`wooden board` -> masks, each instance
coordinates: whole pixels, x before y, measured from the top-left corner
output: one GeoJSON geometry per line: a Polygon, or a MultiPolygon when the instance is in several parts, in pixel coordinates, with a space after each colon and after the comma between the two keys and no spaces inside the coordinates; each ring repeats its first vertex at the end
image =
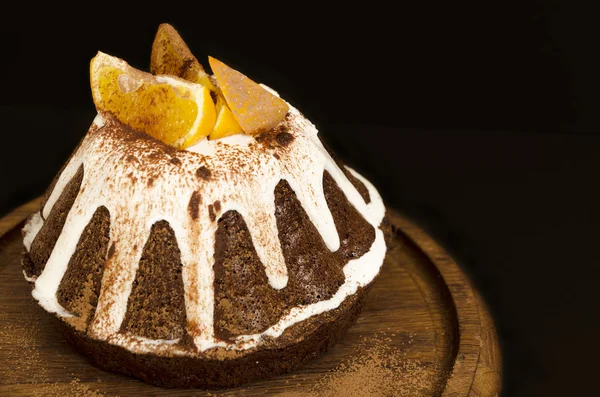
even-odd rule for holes
{"type": "Polygon", "coordinates": [[[279,395],[284,397],[385,395],[408,396],[499,396],[501,380],[501,357],[494,325],[485,305],[464,274],[448,254],[421,229],[397,213],[392,213],[395,236],[380,277],[367,297],[363,311],[358,320],[339,344],[323,356],[292,373],[271,380],[246,385],[235,389],[216,391],[161,389],[124,376],[105,372],[94,367],[65,342],[48,314],[38,307],[30,295],[30,288],[23,278],[20,266],[21,240],[20,228],[24,219],[38,207],[39,199],[21,207],[0,220],[0,363],[0,396],[102,396],[142,395],[147,396],[252,396],[279,395]]]}

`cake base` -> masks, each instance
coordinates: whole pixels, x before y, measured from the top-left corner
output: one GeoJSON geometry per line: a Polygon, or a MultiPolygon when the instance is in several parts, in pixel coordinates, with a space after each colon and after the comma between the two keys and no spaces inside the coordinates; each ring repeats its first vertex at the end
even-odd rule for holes
{"type": "Polygon", "coordinates": [[[290,395],[301,397],[319,395],[345,395],[349,379],[358,387],[352,390],[355,395],[382,397],[391,395],[424,396],[496,397],[500,394],[502,360],[496,332],[488,309],[462,270],[447,252],[424,231],[398,213],[391,212],[390,217],[395,229],[384,267],[365,300],[358,320],[328,353],[303,365],[294,372],[265,381],[250,383],[237,388],[219,390],[165,389],[126,377],[104,371],[93,365],[66,342],[56,327],[57,319],[43,310],[33,299],[29,288],[24,288],[21,264],[22,240],[19,224],[40,206],[39,199],[22,206],[0,220],[0,360],[5,364],[0,367],[0,395],[20,396],[125,395],[156,397],[191,395],[204,397],[290,395]],[[400,366],[384,368],[370,358],[371,348],[377,346],[377,338],[384,339],[386,350],[400,354],[400,366]],[[365,366],[390,376],[360,378],[365,366]],[[362,359],[362,366],[347,366],[362,359]],[[397,392],[384,394],[394,387],[397,392]]]}
{"type": "Polygon", "coordinates": [[[336,309],[310,318],[289,328],[280,338],[240,356],[217,347],[205,357],[161,356],[146,354],[135,354],[121,347],[93,339],[64,322],[56,318],[59,328],[73,347],[102,369],[136,377],[147,383],[168,388],[207,388],[211,389],[233,387],[250,382],[270,378],[290,371],[322,354],[332,347],[355,321],[359,314],[368,288],[360,288],[355,294],[348,298],[336,309]]]}

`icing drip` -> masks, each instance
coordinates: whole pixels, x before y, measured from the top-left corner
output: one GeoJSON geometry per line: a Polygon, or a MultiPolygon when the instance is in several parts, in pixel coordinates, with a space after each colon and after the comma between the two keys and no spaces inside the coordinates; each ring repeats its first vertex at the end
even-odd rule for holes
{"type": "Polygon", "coordinates": [[[23,242],[25,249],[29,251],[34,238],[37,234],[43,225],[44,221],[41,216],[39,212],[34,213],[27,221],[24,226],[22,232],[24,237],[23,242]]]}
{"type": "Polygon", "coordinates": [[[241,350],[258,346],[262,336],[278,337],[290,326],[311,316],[336,308],[360,287],[368,284],[379,272],[387,249],[379,226],[385,214],[384,205],[375,188],[355,171],[347,169],[367,187],[371,200],[368,205],[321,144],[316,128],[292,106],[283,126],[294,138],[285,146],[268,147],[248,136],[236,135],[215,141],[203,141],[186,151],[167,150],[163,144],[125,129],[110,117],[97,116],[88,133],[60,176],[45,206],[29,220],[23,230],[25,247],[29,249],[31,243],[67,184],[83,164],[84,174],[80,190],[43,272],[37,279],[32,294],[43,308],[64,317],[73,316],[57,303],[56,292],[82,232],[98,207],[105,206],[110,213],[110,245],[114,244],[114,254],[107,259],[96,314],[88,330],[92,337],[122,346],[132,351],[177,354],[192,354],[169,340],[152,340],[118,332],[124,317],[142,251],[154,223],[165,219],[174,232],[181,254],[188,333],[200,351],[218,346],[241,350]],[[264,266],[270,285],[276,289],[286,288],[288,277],[279,239],[275,215],[274,190],[281,179],[286,180],[329,249],[334,252],[340,245],[338,233],[326,202],[322,184],[324,171],[328,171],[351,204],[376,230],[376,238],[368,252],[361,257],[349,261],[344,268],[345,282],[330,299],[292,309],[275,324],[261,334],[240,336],[232,344],[215,339],[213,323],[214,305],[213,272],[215,237],[220,215],[230,210],[238,211],[244,218],[258,256],[264,266]],[[192,195],[199,208],[191,214],[189,208],[192,195]],[[123,144],[124,139],[135,143],[130,145],[123,144]],[[197,171],[203,168],[203,178],[197,171]]]}

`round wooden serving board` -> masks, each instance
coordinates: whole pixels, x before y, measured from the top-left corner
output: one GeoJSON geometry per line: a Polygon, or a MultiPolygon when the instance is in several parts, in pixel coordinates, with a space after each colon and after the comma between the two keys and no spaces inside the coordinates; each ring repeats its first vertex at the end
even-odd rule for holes
{"type": "Polygon", "coordinates": [[[421,229],[397,213],[391,213],[395,234],[382,273],[367,297],[361,315],[342,340],[327,353],[294,372],[271,380],[245,385],[235,389],[215,391],[164,389],[148,385],[137,380],[97,369],[68,345],[59,333],[51,316],[38,307],[22,274],[20,263],[22,244],[20,229],[25,218],[38,208],[39,200],[33,200],[0,220],[0,363],[0,395],[5,396],[237,396],[358,396],[363,395],[384,396],[499,396],[501,380],[501,357],[494,325],[484,303],[467,278],[450,256],[421,229]]]}

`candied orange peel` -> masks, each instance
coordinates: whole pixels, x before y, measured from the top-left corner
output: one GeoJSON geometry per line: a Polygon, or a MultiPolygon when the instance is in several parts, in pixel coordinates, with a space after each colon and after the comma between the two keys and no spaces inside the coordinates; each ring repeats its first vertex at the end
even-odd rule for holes
{"type": "Polygon", "coordinates": [[[151,73],[156,74],[164,74],[173,75],[182,78],[191,82],[200,84],[205,86],[214,92],[218,92],[217,87],[212,82],[210,77],[205,71],[176,30],[170,24],[162,23],[158,29],[152,47],[150,69],[151,73]]]}
{"type": "Polygon", "coordinates": [[[222,62],[212,57],[208,57],[211,68],[215,75],[219,87],[228,105],[239,124],[245,133],[253,135],[262,133],[274,127],[281,122],[288,112],[289,108],[286,102],[246,76],[238,71],[231,68],[222,62]]]}

